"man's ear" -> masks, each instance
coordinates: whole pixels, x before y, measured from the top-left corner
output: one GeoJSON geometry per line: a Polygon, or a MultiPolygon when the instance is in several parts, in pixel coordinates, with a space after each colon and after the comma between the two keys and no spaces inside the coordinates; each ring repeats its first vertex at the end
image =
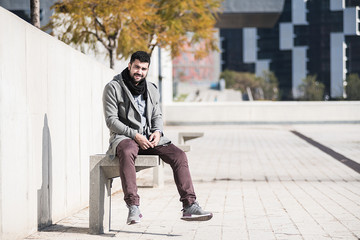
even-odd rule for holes
{"type": "Polygon", "coordinates": [[[129,61],[128,66],[128,70],[132,69],[131,68],[131,63],[129,61]]]}

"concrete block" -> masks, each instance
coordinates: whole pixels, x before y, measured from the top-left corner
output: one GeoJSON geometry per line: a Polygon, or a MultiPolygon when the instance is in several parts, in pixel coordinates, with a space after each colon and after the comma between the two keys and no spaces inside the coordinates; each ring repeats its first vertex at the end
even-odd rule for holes
{"type": "Polygon", "coordinates": [[[178,143],[181,144],[185,144],[186,142],[187,141],[201,137],[205,136],[203,132],[179,132],[178,139],[178,143]]]}
{"type": "MultiPolygon", "coordinates": [[[[119,163],[118,159],[111,160],[103,154],[90,156],[90,182],[89,205],[89,226],[91,234],[100,234],[109,229],[110,219],[109,215],[110,199],[111,192],[110,187],[110,179],[119,176],[119,163]]],[[[144,169],[154,167],[159,167],[160,163],[160,158],[156,155],[139,155],[135,161],[136,172],[144,169]]],[[[161,168],[153,172],[160,174],[155,177],[154,174],[154,183],[158,186],[163,186],[163,174],[161,168]]]]}
{"type": "Polygon", "coordinates": [[[177,146],[177,147],[181,149],[181,150],[185,152],[189,152],[191,150],[191,146],[189,145],[185,145],[179,144],[175,146],[177,146]]]}

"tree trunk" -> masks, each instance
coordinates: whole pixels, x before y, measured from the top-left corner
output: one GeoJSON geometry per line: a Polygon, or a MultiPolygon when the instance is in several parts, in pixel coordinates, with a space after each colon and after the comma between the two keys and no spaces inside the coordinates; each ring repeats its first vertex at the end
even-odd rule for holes
{"type": "Polygon", "coordinates": [[[31,16],[31,22],[35,27],[40,28],[40,0],[30,0],[31,16]]]}
{"type": "Polygon", "coordinates": [[[111,69],[114,69],[114,55],[115,49],[108,49],[109,52],[110,66],[111,69]]]}

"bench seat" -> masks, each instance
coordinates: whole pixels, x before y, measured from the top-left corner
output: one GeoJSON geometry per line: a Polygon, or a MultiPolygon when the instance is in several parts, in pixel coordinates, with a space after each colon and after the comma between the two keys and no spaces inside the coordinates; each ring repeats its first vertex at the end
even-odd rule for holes
{"type": "MultiPolygon", "coordinates": [[[[111,182],[113,178],[119,177],[119,159],[110,160],[105,154],[90,155],[90,181],[89,204],[89,226],[91,234],[99,234],[104,233],[104,229],[109,229],[110,215],[111,182]]],[[[164,185],[164,176],[163,163],[158,155],[138,155],[135,161],[135,167],[137,172],[144,169],[153,168],[153,187],[160,187],[164,185]]],[[[178,145],[179,148],[186,152],[190,151],[190,146],[186,145],[178,145]]]]}
{"type": "MultiPolygon", "coordinates": [[[[97,155],[90,156],[90,181],[89,204],[89,226],[91,234],[99,234],[104,233],[104,228],[108,229],[109,225],[110,215],[109,207],[110,209],[111,186],[112,178],[119,177],[119,159],[110,160],[105,154],[99,154],[97,155]]],[[[139,155],[135,161],[136,172],[145,169],[154,167],[153,184],[155,186],[159,186],[163,185],[163,172],[162,167],[159,168],[161,161],[158,155],[139,155]]]]}

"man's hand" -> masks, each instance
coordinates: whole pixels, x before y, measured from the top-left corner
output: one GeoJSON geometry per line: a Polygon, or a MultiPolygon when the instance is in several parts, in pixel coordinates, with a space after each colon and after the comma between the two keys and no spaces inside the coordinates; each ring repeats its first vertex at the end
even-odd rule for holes
{"type": "Polygon", "coordinates": [[[152,143],[154,147],[157,146],[160,140],[161,133],[158,131],[156,131],[152,133],[149,138],[150,143],[152,143]]]}
{"type": "MultiPolygon", "coordinates": [[[[144,136],[138,133],[137,133],[134,139],[138,144],[142,150],[144,150],[155,147],[155,145],[151,142],[144,136]]],[[[151,137],[150,138],[151,140],[151,137]]]]}

